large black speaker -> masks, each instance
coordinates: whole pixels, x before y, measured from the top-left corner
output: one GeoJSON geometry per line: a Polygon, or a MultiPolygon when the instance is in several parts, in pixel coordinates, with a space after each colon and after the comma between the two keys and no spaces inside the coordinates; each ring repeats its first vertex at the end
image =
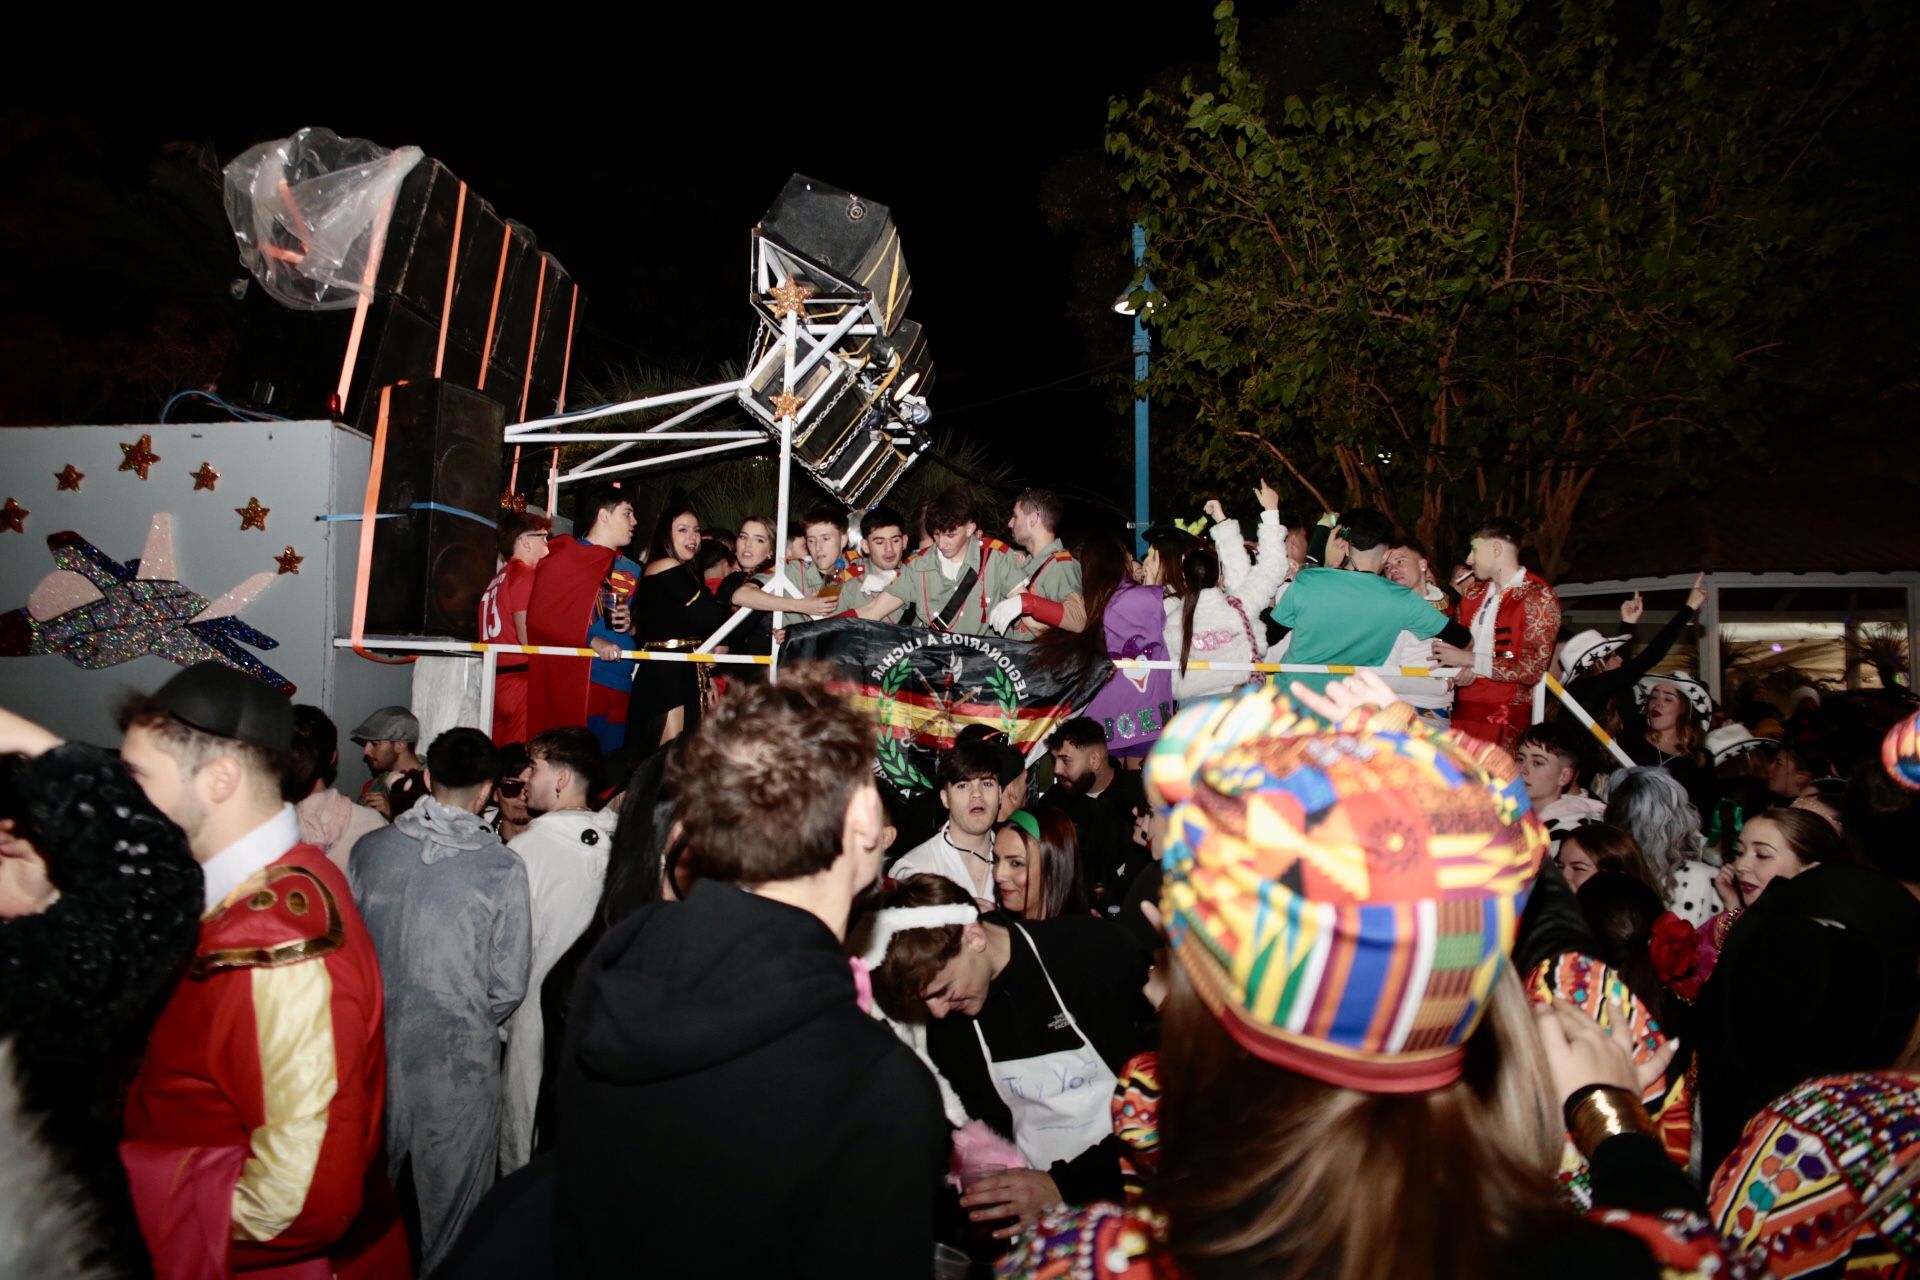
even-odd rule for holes
{"type": "MultiPolygon", "coordinates": [[[[818,273],[803,271],[796,273],[802,283],[812,284],[821,295],[839,292],[835,285],[840,281],[872,293],[884,333],[891,333],[905,314],[912,284],[888,207],[796,173],[763,217],[757,232],[786,252],[822,268],[818,273]]],[[[765,299],[755,294],[755,305],[766,307],[765,299]]]]}
{"type": "Polygon", "coordinates": [[[397,192],[359,346],[354,353],[344,402],[337,395],[351,340],[354,310],[305,311],[284,307],[256,286],[248,289],[236,341],[219,385],[224,397],[244,407],[301,419],[336,419],[371,432],[379,387],[434,379],[483,392],[503,406],[510,421],[553,413],[562,400],[578,289],[556,259],[539,251],[528,228],[504,219],[437,161],[427,158],[411,171],[397,192]]]}
{"type": "Polygon", "coordinates": [[[496,565],[495,521],[502,484],[504,408],[498,401],[471,390],[432,380],[392,387],[377,511],[399,516],[375,521],[372,575],[368,589],[366,627],[368,634],[477,638],[477,607],[496,565]]]}

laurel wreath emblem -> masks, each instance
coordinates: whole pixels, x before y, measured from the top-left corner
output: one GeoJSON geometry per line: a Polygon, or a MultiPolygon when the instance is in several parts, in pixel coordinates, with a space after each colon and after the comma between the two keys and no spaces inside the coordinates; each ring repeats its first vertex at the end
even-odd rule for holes
{"type": "MultiPolygon", "coordinates": [[[[901,792],[932,790],[934,783],[916,764],[908,750],[906,739],[890,731],[905,724],[904,718],[897,710],[900,692],[911,674],[911,658],[900,661],[886,671],[878,685],[878,718],[881,731],[876,753],[876,760],[880,774],[891,785],[901,792]]],[[[1013,681],[1004,670],[994,666],[986,676],[986,689],[993,697],[999,709],[999,728],[1012,739],[1018,726],[1018,697],[1013,681]]]]}

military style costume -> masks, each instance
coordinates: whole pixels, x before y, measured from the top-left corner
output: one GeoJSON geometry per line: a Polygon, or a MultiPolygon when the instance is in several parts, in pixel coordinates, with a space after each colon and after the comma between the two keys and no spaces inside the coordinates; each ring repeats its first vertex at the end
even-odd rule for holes
{"type": "MultiPolygon", "coordinates": [[[[1056,539],[1027,558],[1021,566],[1024,578],[1012,589],[1061,604],[1082,591],[1082,572],[1080,564],[1065,548],[1060,539],[1056,539]]],[[[1032,616],[1023,616],[1007,631],[1011,638],[1032,639],[1038,636],[1043,628],[1032,616]]]]}
{"type": "MultiPolygon", "coordinates": [[[[914,609],[915,624],[977,636],[990,633],[987,614],[1011,591],[1018,590],[1028,574],[1012,548],[1004,541],[982,534],[967,544],[964,558],[951,578],[947,575],[937,549],[930,547],[918,552],[902,565],[899,575],[885,588],[885,592],[903,601],[914,609]],[[964,595],[957,589],[965,584],[964,595]]],[[[897,612],[890,620],[897,622],[902,618],[897,612]]]]}
{"type": "MultiPolygon", "coordinates": [[[[184,1243],[214,1208],[230,1205],[230,1267],[234,1273],[273,1267],[276,1275],[381,1275],[396,1245],[404,1267],[405,1245],[396,1217],[377,1225],[361,1217],[384,1210],[385,1172],[377,1168],[385,1084],[382,982],[374,951],[343,874],[315,845],[296,844],[217,902],[202,919],[193,959],[152,1029],[147,1055],[126,1099],[124,1156],[148,1243],[184,1243]],[[382,1242],[368,1253],[363,1232],[382,1242]]],[[[155,1266],[164,1275],[170,1267],[163,1249],[155,1266]]]]}

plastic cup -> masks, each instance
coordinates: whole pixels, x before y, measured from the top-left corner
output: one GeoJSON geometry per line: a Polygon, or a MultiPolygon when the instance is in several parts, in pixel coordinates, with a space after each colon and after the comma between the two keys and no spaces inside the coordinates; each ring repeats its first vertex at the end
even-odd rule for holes
{"type": "Polygon", "coordinates": [[[936,1243],[934,1247],[933,1272],[935,1280],[968,1280],[971,1273],[971,1261],[967,1254],[948,1245],[936,1243]]]}

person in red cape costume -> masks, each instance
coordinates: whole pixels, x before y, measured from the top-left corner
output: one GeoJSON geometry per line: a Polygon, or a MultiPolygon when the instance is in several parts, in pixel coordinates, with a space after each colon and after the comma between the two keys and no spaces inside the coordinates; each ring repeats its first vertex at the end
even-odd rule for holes
{"type": "MultiPolygon", "coordinates": [[[[527,613],[528,642],[536,646],[591,647],[605,656],[630,644],[631,625],[626,606],[638,583],[639,566],[619,554],[631,541],[638,522],[629,499],[610,488],[587,498],[578,513],[590,521],[586,536],[564,535],[549,541],[549,554],[537,566],[527,613]],[[611,588],[612,601],[602,601],[603,588],[611,588]]],[[[589,725],[591,719],[624,731],[627,700],[632,678],[630,662],[533,654],[530,658],[526,730],[529,738],[550,728],[589,725]]],[[[618,749],[619,741],[609,746],[604,733],[596,732],[604,750],[618,749]]]]}

